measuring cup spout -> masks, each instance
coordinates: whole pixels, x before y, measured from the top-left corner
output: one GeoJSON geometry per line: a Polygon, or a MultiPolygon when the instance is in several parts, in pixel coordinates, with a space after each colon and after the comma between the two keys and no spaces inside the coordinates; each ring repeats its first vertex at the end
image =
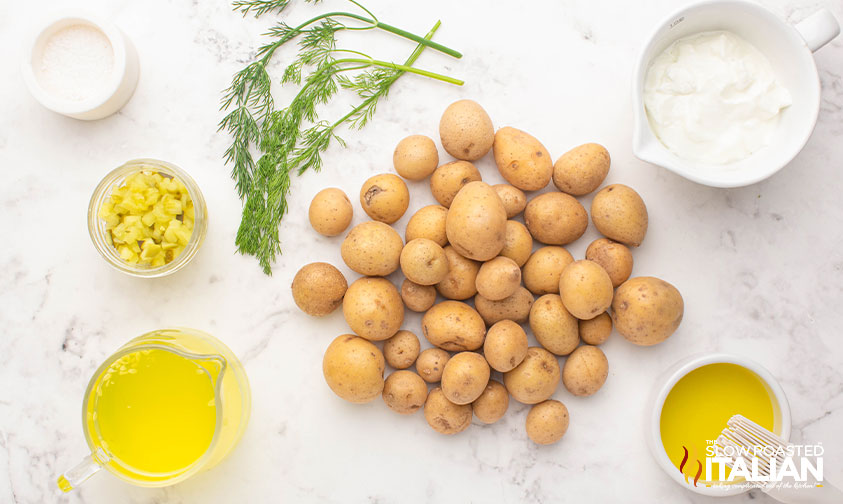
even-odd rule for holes
{"type": "Polygon", "coordinates": [[[74,489],[87,480],[101,469],[104,464],[108,462],[108,457],[101,448],[96,453],[86,456],[76,465],[57,478],[57,484],[61,491],[66,493],[74,489]]]}

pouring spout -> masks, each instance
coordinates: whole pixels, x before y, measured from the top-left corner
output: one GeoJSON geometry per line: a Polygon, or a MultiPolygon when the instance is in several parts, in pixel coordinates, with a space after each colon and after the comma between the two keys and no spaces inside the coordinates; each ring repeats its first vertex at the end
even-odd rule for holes
{"type": "Polygon", "coordinates": [[[85,457],[76,465],[61,475],[57,479],[57,484],[60,490],[65,493],[69,492],[83,483],[100,470],[101,470],[104,464],[108,462],[109,458],[102,449],[98,449],[95,454],[91,454],[85,457]]]}

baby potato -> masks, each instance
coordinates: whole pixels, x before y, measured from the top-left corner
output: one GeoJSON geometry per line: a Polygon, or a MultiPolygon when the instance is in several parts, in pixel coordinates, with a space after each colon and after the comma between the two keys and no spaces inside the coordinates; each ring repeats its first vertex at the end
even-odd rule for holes
{"type": "Polygon", "coordinates": [[[510,371],[523,361],[527,353],[528,341],[527,335],[520,325],[510,320],[501,320],[490,327],[486,335],[483,347],[484,356],[492,369],[501,372],[510,371]]]}
{"type": "Polygon", "coordinates": [[[491,373],[489,366],[483,356],[477,353],[467,351],[458,353],[451,357],[445,365],[441,379],[441,387],[443,392],[448,400],[458,405],[469,404],[479,397],[485,389],[491,373]]]}
{"type": "Polygon", "coordinates": [[[480,263],[466,258],[461,255],[451,246],[445,246],[444,251],[449,264],[449,269],[447,275],[436,286],[437,291],[444,297],[455,300],[464,300],[473,297],[476,293],[476,277],[479,271],[480,263]]]}
{"type": "Polygon", "coordinates": [[[604,269],[595,262],[587,260],[578,260],[565,267],[560,277],[559,292],[563,303],[568,312],[578,319],[585,320],[593,318],[606,311],[612,302],[614,292],[610,278],[604,269]]]}
{"type": "Polygon", "coordinates": [[[535,443],[541,445],[548,445],[558,442],[564,435],[567,430],[569,423],[569,414],[565,405],[559,401],[553,400],[547,400],[533,406],[527,416],[526,421],[526,431],[529,438],[535,443]]]}
{"type": "Polygon", "coordinates": [[[590,396],[597,392],[606,381],[608,374],[608,361],[601,349],[595,346],[585,345],[576,349],[566,360],[562,372],[562,380],[565,387],[573,394],[577,396],[590,396]]]}
{"type": "Polygon", "coordinates": [[[348,287],[346,279],[340,271],[332,265],[322,262],[315,262],[303,266],[294,277],[291,287],[294,301],[301,310],[311,316],[323,316],[332,312],[341,305],[348,287]]]}
{"type": "Polygon", "coordinates": [[[406,369],[413,365],[419,355],[420,349],[420,343],[418,337],[410,331],[404,330],[399,330],[396,334],[388,339],[384,342],[383,353],[387,363],[395,369],[406,369]]]}
{"type": "Polygon", "coordinates": [[[423,312],[428,310],[434,304],[436,297],[436,291],[434,286],[423,286],[409,280],[405,279],[402,284],[400,294],[406,308],[416,312],[423,312]]]}
{"type": "Polygon", "coordinates": [[[505,299],[497,301],[489,300],[478,294],[475,298],[475,307],[482,317],[486,324],[490,326],[502,320],[508,319],[520,324],[527,322],[530,310],[534,300],[533,296],[527,289],[519,286],[515,293],[505,299]]]}
{"type": "Polygon", "coordinates": [[[509,394],[504,386],[500,382],[490,379],[483,393],[472,403],[472,409],[475,417],[482,422],[486,424],[491,424],[496,422],[503,417],[508,408],[509,402],[509,394]]]}
{"type": "Polygon", "coordinates": [[[419,181],[431,175],[438,165],[439,158],[437,149],[433,140],[426,136],[422,135],[410,135],[399,142],[393,154],[393,164],[395,169],[398,174],[406,179],[414,181],[419,181]]]}
{"type": "Polygon", "coordinates": [[[468,183],[482,180],[481,174],[473,164],[467,161],[454,161],[442,165],[435,170],[430,180],[430,186],[432,194],[437,201],[444,207],[449,208],[457,193],[468,183]]]}
{"type": "Polygon", "coordinates": [[[605,238],[600,238],[591,243],[586,250],[586,259],[594,261],[606,270],[612,282],[613,287],[617,287],[628,279],[631,274],[633,266],[633,258],[629,249],[625,246],[621,244],[605,238]]]}
{"type": "Polygon", "coordinates": [[[533,191],[541,189],[547,185],[551,178],[553,171],[552,161],[547,150],[536,138],[525,132],[511,127],[505,127],[496,131],[494,139],[493,152],[496,163],[500,173],[509,183],[519,189],[526,191],[533,191]]]}
{"type": "Polygon", "coordinates": [[[382,394],[383,399],[389,408],[398,413],[404,415],[412,414],[419,410],[425,403],[428,393],[427,386],[424,380],[418,375],[412,371],[398,370],[389,375],[385,381],[382,394]]]}
{"type": "Polygon", "coordinates": [[[397,270],[400,263],[400,255],[404,245],[399,234],[389,225],[376,221],[368,221],[355,226],[346,237],[341,246],[341,256],[350,269],[362,275],[375,276],[386,276],[397,270]]]}
{"type": "Polygon", "coordinates": [[[601,145],[594,143],[587,143],[574,148],[561,156],[555,163],[552,178],[555,186],[561,191],[574,196],[582,196],[590,193],[599,187],[608,174],[610,167],[610,157],[608,151],[601,145]]]}
{"type": "Polygon", "coordinates": [[[472,414],[472,408],[470,404],[462,405],[457,405],[448,400],[445,396],[441,388],[437,387],[430,391],[424,406],[424,411],[425,419],[432,428],[439,433],[449,435],[456,434],[465,430],[471,424],[472,414]]]}
{"type": "Polygon", "coordinates": [[[417,238],[426,238],[436,242],[439,246],[444,247],[447,245],[447,238],[445,229],[445,225],[448,209],[440,205],[429,205],[418,210],[409,220],[405,232],[405,240],[407,243],[417,238]]]}
{"type": "Polygon", "coordinates": [[[613,325],[611,317],[607,311],[592,319],[588,320],[580,320],[578,326],[579,335],[581,340],[585,343],[591,345],[599,345],[605,342],[611,334],[613,325]]]}
{"type": "Polygon", "coordinates": [[[522,278],[525,286],[535,295],[541,295],[559,292],[559,279],[564,268],[574,260],[571,254],[563,247],[555,246],[545,246],[535,251],[524,265],[522,271],[522,278]]]}
{"type": "Polygon", "coordinates": [[[424,238],[418,238],[406,243],[400,255],[400,266],[406,278],[420,285],[433,285],[438,283],[448,274],[449,264],[444,251],[438,244],[431,240],[424,238]]]}
{"type": "Polygon", "coordinates": [[[532,199],[527,205],[524,215],[525,223],[533,238],[543,243],[551,245],[563,245],[573,242],[583,235],[588,225],[588,216],[583,206],[573,197],[564,193],[556,192],[548,192],[540,195],[532,199]]]}
{"type": "Polygon", "coordinates": [[[435,305],[425,313],[422,319],[423,334],[430,343],[445,350],[456,351],[476,350],[482,346],[485,336],[485,325],[479,313],[469,305],[456,301],[445,301],[435,305]]]}
{"type": "Polygon", "coordinates": [[[450,155],[458,159],[473,161],[483,157],[492,147],[495,137],[493,124],[487,112],[477,103],[471,100],[464,99],[455,102],[448,106],[440,119],[439,130],[442,146],[450,155]]]}
{"type": "Polygon", "coordinates": [[[503,248],[500,253],[501,256],[510,258],[520,267],[524,266],[532,253],[533,243],[532,237],[526,227],[522,223],[512,220],[507,220],[505,230],[505,243],[503,248]]]}
{"type": "Polygon", "coordinates": [[[509,184],[497,184],[492,186],[500,198],[504,205],[507,214],[507,218],[511,219],[521,213],[525,208],[527,204],[527,198],[523,191],[509,184]]]}
{"type": "Polygon", "coordinates": [[[384,358],[380,350],[370,342],[360,337],[348,334],[344,334],[333,340],[326,350],[323,360],[323,375],[331,390],[339,397],[353,403],[366,403],[371,401],[381,394],[384,386],[383,374],[384,370],[384,358]]]}
{"type": "Polygon", "coordinates": [[[347,291],[343,301],[343,314],[350,328],[358,335],[366,339],[374,341],[381,341],[392,337],[400,328],[404,319],[404,307],[397,289],[388,279],[373,277],[364,277],[353,282],[347,291]]]}
{"type": "Polygon", "coordinates": [[[440,382],[445,365],[450,358],[450,354],[446,351],[439,348],[430,348],[421,352],[416,361],[416,369],[418,373],[426,382],[431,383],[440,382]]]}
{"type": "Polygon", "coordinates": [[[470,259],[481,261],[486,261],[496,257],[505,245],[506,212],[500,199],[487,183],[477,181],[466,184],[455,197],[448,212],[446,219],[446,233],[450,244],[460,254],[470,259]]]}
{"type": "Polygon", "coordinates": [[[683,299],[677,288],[665,281],[654,277],[638,277],[628,280],[618,288],[612,303],[612,313],[614,326],[621,335],[634,344],[646,346],[658,344],[668,338],[678,327],[682,321],[684,310],[683,299]]]}
{"type": "Polygon", "coordinates": [[[551,397],[557,388],[560,380],[560,368],[557,358],[545,349],[537,347],[530,347],[524,360],[516,367],[503,375],[505,387],[514,399],[525,404],[537,404],[551,397]]]}
{"type": "Polygon", "coordinates": [[[542,296],[533,304],[529,316],[529,324],[537,341],[547,350],[557,355],[568,355],[579,345],[578,320],[566,310],[559,295],[555,294],[547,294],[542,296]]]}
{"type": "Polygon", "coordinates": [[[314,230],[325,236],[336,236],[344,232],[351,222],[353,215],[353,207],[347,195],[341,190],[337,188],[326,188],[315,195],[309,207],[309,221],[314,230]]]}
{"type": "Polygon", "coordinates": [[[367,215],[374,220],[390,224],[400,219],[406,211],[409,205],[409,191],[404,181],[395,174],[380,174],[369,178],[363,185],[360,192],[360,203],[367,215]]]}
{"type": "Polygon", "coordinates": [[[521,271],[518,265],[510,258],[499,256],[482,264],[476,278],[476,287],[479,294],[489,300],[498,301],[510,296],[517,290],[521,283],[521,271]]]}
{"type": "Polygon", "coordinates": [[[620,184],[613,184],[603,188],[593,198],[591,208],[591,218],[599,232],[610,239],[624,244],[631,247],[636,247],[640,245],[646,235],[648,224],[648,215],[646,207],[640,195],[630,187],[620,184]]]}

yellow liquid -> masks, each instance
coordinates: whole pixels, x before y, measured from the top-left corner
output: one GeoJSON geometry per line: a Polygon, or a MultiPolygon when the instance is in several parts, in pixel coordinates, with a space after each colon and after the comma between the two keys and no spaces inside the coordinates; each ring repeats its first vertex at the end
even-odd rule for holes
{"type": "MultiPolygon", "coordinates": [[[[661,412],[660,431],[663,446],[672,463],[679,471],[687,447],[688,457],[682,472],[692,484],[701,463],[702,469],[700,484],[704,481],[706,474],[707,441],[714,441],[725,427],[729,418],[738,413],[773,432],[774,426],[774,404],[765,384],[756,374],[741,366],[724,363],[705,365],[692,371],[678,381],[666,398],[661,412]]],[[[711,477],[718,479],[719,464],[712,464],[711,477]]]]}

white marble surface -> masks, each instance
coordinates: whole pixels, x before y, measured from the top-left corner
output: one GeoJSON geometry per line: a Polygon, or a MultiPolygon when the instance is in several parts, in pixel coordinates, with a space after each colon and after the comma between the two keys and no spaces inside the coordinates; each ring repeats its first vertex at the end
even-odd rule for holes
{"type": "MultiPolygon", "coordinates": [[[[816,54],[823,87],[822,107],[815,134],[795,161],[775,177],[751,187],[727,191],[699,186],[632,157],[629,77],[637,49],[657,21],[684,2],[538,1],[515,7],[513,3],[476,1],[366,2],[383,20],[423,33],[439,18],[444,22],[435,39],[465,52],[461,62],[426,52],[417,64],[466,79],[461,89],[409,76],[401,78],[367,130],[346,134],[349,149],[331,148],[323,173],[309,173],[294,180],[289,213],[281,228],[285,251],[271,278],[263,276],[253,259],[235,254],[233,243],[241,207],[221,156],[228,140],[216,131],[218,99],[231,74],[249,59],[267,22],[240,19],[224,1],[74,1],[111,18],[135,41],[141,60],[141,79],[133,100],[117,115],[97,122],[80,122],[46,111],[28,95],[17,68],[22,37],[43,13],[71,2],[45,0],[39,3],[0,1],[0,155],[3,180],[0,189],[0,403],[0,502],[32,503],[427,502],[710,502],[679,487],[654,465],[645,446],[643,401],[659,371],[691,353],[720,350],[754,357],[780,378],[793,408],[794,438],[824,443],[827,478],[843,484],[843,309],[843,203],[839,191],[843,184],[843,37],[816,54]],[[635,253],[635,273],[657,275],[675,284],[684,294],[687,313],[678,333],[653,349],[634,347],[615,334],[604,347],[612,367],[606,386],[595,396],[580,400],[560,387],[555,396],[570,408],[572,426],[560,444],[539,448],[527,440],[523,426],[527,408],[514,402],[506,418],[494,426],[475,425],[457,437],[443,437],[430,430],[421,414],[399,418],[378,401],[361,407],[345,403],[330,393],[321,376],[322,351],[335,336],[348,330],[340,312],[319,321],[296,310],[288,287],[298,267],[315,259],[333,262],[354,280],[338,255],[341,238],[320,238],[308,226],[305,210],[312,196],[326,184],[343,187],[353,196],[368,175],[391,170],[391,153],[398,140],[411,132],[435,136],[440,113],[449,102],[464,96],[484,104],[496,124],[520,127],[541,138],[554,157],[585,140],[606,144],[614,161],[607,181],[635,186],[648,204],[651,221],[647,240],[635,253]],[[54,478],[86,453],[80,422],[80,401],[89,376],[102,360],[130,337],[167,325],[192,326],[218,335],[241,356],[251,380],[254,402],[250,427],[238,448],[220,467],[166,490],[133,488],[103,472],[65,498],[55,491],[54,478]],[[188,170],[202,187],[210,209],[209,236],[194,263],[169,279],[132,279],[108,267],[93,249],[86,231],[86,207],[93,188],[106,172],[127,159],[149,156],[169,160],[188,170]]],[[[843,21],[843,4],[835,0],[768,0],[764,3],[784,18],[796,21],[820,6],[830,7],[843,21]]],[[[402,58],[413,46],[380,35],[355,37],[356,46],[389,58],[402,58]]],[[[411,210],[396,226],[401,232],[412,211],[433,201],[424,183],[413,184],[411,210]]],[[[501,180],[489,156],[478,163],[486,181],[501,180]]],[[[317,9],[297,0],[289,18],[303,20],[317,9]]],[[[580,258],[596,232],[593,228],[569,250],[580,258]]],[[[756,492],[721,502],[772,502],[756,492]]],[[[408,316],[404,327],[419,332],[419,316],[408,316]]],[[[365,219],[355,204],[355,224],[365,219]]]]}

